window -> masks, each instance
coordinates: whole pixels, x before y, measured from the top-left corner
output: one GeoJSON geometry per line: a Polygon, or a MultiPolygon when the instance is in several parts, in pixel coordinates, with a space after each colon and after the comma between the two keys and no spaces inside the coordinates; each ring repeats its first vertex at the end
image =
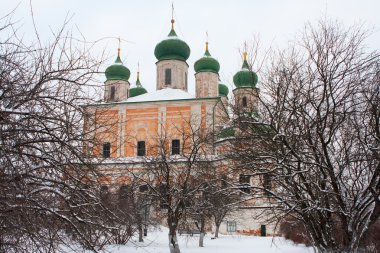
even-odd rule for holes
{"type": "Polygon", "coordinates": [[[179,154],[180,154],[180,140],[176,139],[174,140],[172,140],[172,155],[179,154]]]}
{"type": "Polygon", "coordinates": [[[167,201],[167,188],[166,184],[161,184],[159,187],[160,201],[159,205],[161,209],[167,209],[169,207],[167,201]]]}
{"type": "Polygon", "coordinates": [[[185,72],[185,88],[186,92],[188,88],[188,83],[187,78],[188,80],[187,76],[187,72],[185,72]]]}
{"type": "Polygon", "coordinates": [[[227,188],[227,176],[226,175],[222,175],[221,180],[221,187],[224,188],[222,189],[227,188]]]}
{"type": "Polygon", "coordinates": [[[140,192],[144,192],[148,191],[148,185],[144,184],[146,185],[141,185],[139,186],[139,190],[140,192]]]}
{"type": "Polygon", "coordinates": [[[110,151],[111,147],[109,142],[105,143],[103,143],[103,158],[109,158],[110,156],[111,151],[110,153],[110,151]]]}
{"type": "Polygon", "coordinates": [[[101,194],[105,194],[103,193],[107,194],[108,192],[108,186],[104,185],[103,184],[100,188],[100,190],[101,194]]]}
{"type": "Polygon", "coordinates": [[[144,156],[146,155],[145,142],[146,141],[138,141],[137,144],[137,156],[144,156]]]}
{"type": "Polygon", "coordinates": [[[167,69],[165,69],[165,85],[171,85],[171,69],[169,68],[167,69]]]}
{"type": "Polygon", "coordinates": [[[115,99],[116,87],[115,86],[111,86],[110,97],[110,99],[113,99],[111,100],[115,99]]]}
{"type": "Polygon", "coordinates": [[[268,196],[270,195],[269,192],[272,188],[271,176],[268,174],[264,174],[263,179],[263,187],[265,190],[264,194],[268,196]]]}
{"type": "Polygon", "coordinates": [[[106,201],[108,197],[109,193],[109,189],[108,186],[104,185],[101,185],[100,190],[100,196],[102,201],[106,201]]]}
{"type": "Polygon", "coordinates": [[[132,197],[132,192],[130,187],[124,184],[120,186],[119,191],[119,207],[125,210],[129,206],[131,205],[132,197]]]}
{"type": "Polygon", "coordinates": [[[239,183],[242,184],[250,184],[250,177],[251,176],[247,175],[240,174],[239,177],[239,183]]]}
{"type": "Polygon", "coordinates": [[[245,175],[241,174],[240,176],[239,174],[239,181],[240,185],[239,189],[244,193],[249,194],[250,192],[250,177],[249,175],[245,175]]]}
{"type": "Polygon", "coordinates": [[[261,230],[260,228],[261,232],[261,236],[263,237],[266,237],[267,233],[266,232],[266,225],[261,225],[261,230]]]}
{"type": "Polygon", "coordinates": [[[236,223],[235,221],[227,221],[227,232],[236,232],[236,227],[237,229],[236,223]]]}
{"type": "Polygon", "coordinates": [[[122,185],[121,187],[120,185],[119,192],[119,200],[127,200],[128,198],[128,192],[129,190],[127,185],[122,185]]]}
{"type": "Polygon", "coordinates": [[[210,185],[208,183],[204,183],[202,187],[202,193],[204,200],[209,200],[210,196],[210,190],[211,192],[210,185]]]}
{"type": "Polygon", "coordinates": [[[242,105],[243,107],[247,107],[247,97],[243,97],[242,100],[242,105]]]}

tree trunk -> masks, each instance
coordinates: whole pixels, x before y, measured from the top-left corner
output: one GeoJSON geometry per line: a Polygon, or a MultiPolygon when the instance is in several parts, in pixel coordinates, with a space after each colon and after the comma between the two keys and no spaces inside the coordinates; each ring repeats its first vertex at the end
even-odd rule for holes
{"type": "Polygon", "coordinates": [[[199,247],[204,247],[204,243],[202,242],[204,242],[205,230],[204,232],[205,228],[205,220],[203,216],[201,219],[200,234],[199,243],[199,247]]]}
{"type": "Polygon", "coordinates": [[[219,231],[220,223],[219,224],[215,224],[216,226],[215,233],[214,237],[217,238],[218,238],[219,231]]]}
{"type": "Polygon", "coordinates": [[[204,247],[204,242],[203,244],[204,241],[205,233],[201,232],[200,234],[199,243],[199,247],[204,247]]]}
{"type": "MultiPolygon", "coordinates": [[[[176,234],[176,226],[171,225],[171,222],[167,222],[169,223],[169,245],[170,253],[180,253],[180,251],[176,234]]],[[[169,218],[168,220],[170,220],[169,218]]]]}
{"type": "Polygon", "coordinates": [[[169,245],[170,253],[180,253],[180,251],[176,235],[169,234],[169,245]]]}
{"type": "Polygon", "coordinates": [[[139,236],[139,242],[143,242],[144,241],[143,238],[143,227],[141,223],[138,224],[139,236]]]}

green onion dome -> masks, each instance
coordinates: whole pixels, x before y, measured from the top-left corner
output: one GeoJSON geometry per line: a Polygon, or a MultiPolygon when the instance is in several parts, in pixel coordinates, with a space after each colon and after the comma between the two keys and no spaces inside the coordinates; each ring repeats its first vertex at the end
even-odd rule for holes
{"type": "Polygon", "coordinates": [[[244,60],[243,62],[242,69],[233,76],[233,81],[236,87],[255,87],[258,81],[258,77],[256,73],[250,70],[246,59],[246,53],[244,53],[244,60]]]}
{"type": "Polygon", "coordinates": [[[141,95],[147,93],[147,90],[144,88],[142,86],[139,79],[139,72],[137,72],[137,74],[136,87],[131,88],[129,92],[129,97],[133,97],[141,95]]]}
{"type": "Polygon", "coordinates": [[[206,48],[204,56],[195,62],[194,67],[194,69],[196,73],[203,72],[211,72],[218,73],[220,68],[220,64],[219,63],[215,58],[211,57],[211,54],[209,53],[208,46],[208,42],[206,42],[206,48]]]}
{"type": "Polygon", "coordinates": [[[185,42],[178,38],[173,28],[174,20],[172,20],[172,28],[167,38],[158,43],[155,48],[154,53],[158,61],[165,60],[178,60],[185,61],[189,58],[190,54],[190,49],[186,42],[185,42]]]}
{"type": "Polygon", "coordinates": [[[123,64],[120,58],[120,50],[119,48],[117,58],[114,64],[110,66],[106,69],[105,74],[107,81],[110,80],[121,80],[128,81],[128,80],[130,76],[130,70],[126,67],[123,64]]]}
{"type": "Polygon", "coordinates": [[[228,96],[229,90],[227,86],[225,84],[219,83],[218,88],[219,92],[219,96],[228,96]]]}

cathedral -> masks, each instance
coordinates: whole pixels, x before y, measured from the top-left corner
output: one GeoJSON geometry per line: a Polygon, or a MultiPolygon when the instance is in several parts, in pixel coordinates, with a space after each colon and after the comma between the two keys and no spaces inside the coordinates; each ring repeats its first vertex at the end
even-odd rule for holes
{"type": "MultiPolygon", "coordinates": [[[[258,79],[257,74],[250,70],[245,52],[240,71],[239,69],[232,79],[235,85],[231,95],[227,86],[220,82],[219,75],[220,64],[211,54],[206,41],[204,55],[194,63],[195,77],[195,94],[189,94],[188,89],[188,78],[188,59],[190,55],[190,46],[176,35],[173,18],[171,24],[171,29],[167,37],[156,45],[154,52],[156,59],[156,90],[148,93],[140,81],[138,71],[136,82],[131,85],[130,80],[130,71],[123,63],[120,58],[120,48],[115,62],[105,70],[104,98],[101,102],[84,106],[87,116],[84,125],[84,131],[88,139],[94,140],[85,145],[85,154],[103,159],[100,168],[101,174],[97,180],[100,187],[106,190],[117,191],[121,186],[131,184],[132,177],[128,172],[145,170],[146,158],[157,156],[160,152],[158,144],[160,137],[165,136],[165,147],[172,156],[179,156],[187,152],[188,148],[186,144],[185,136],[189,136],[192,127],[186,127],[186,122],[203,130],[202,132],[219,132],[210,146],[205,149],[208,155],[214,157],[223,156],[229,146],[225,140],[234,136],[235,130],[228,125],[229,119],[234,116],[229,105],[233,104],[239,108],[257,108],[259,90],[256,86],[258,79]]],[[[273,226],[266,221],[255,218],[257,213],[262,211],[268,203],[264,201],[250,201],[247,197],[247,201],[240,201],[239,209],[225,218],[220,227],[220,233],[260,234],[264,230],[269,234],[274,233],[273,226]]],[[[241,190],[249,193],[249,186],[258,180],[240,175],[238,182],[246,186],[241,190]]],[[[228,167],[229,161],[218,159],[219,168],[228,167]]]]}

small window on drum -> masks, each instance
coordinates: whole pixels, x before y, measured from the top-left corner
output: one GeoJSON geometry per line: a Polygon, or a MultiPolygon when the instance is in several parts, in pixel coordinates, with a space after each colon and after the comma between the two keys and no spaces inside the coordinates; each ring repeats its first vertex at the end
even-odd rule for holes
{"type": "Polygon", "coordinates": [[[244,96],[242,99],[242,105],[243,107],[247,107],[247,97],[244,96]]]}
{"type": "Polygon", "coordinates": [[[115,86],[111,86],[110,97],[111,100],[114,100],[115,98],[116,91],[116,87],[115,86]]]}
{"type": "Polygon", "coordinates": [[[172,73],[170,68],[166,68],[168,69],[165,69],[165,85],[171,85],[172,81],[172,75],[171,75],[172,73]]]}
{"type": "Polygon", "coordinates": [[[186,71],[185,73],[185,89],[187,92],[188,86],[188,79],[187,81],[188,77],[186,71]]]}

